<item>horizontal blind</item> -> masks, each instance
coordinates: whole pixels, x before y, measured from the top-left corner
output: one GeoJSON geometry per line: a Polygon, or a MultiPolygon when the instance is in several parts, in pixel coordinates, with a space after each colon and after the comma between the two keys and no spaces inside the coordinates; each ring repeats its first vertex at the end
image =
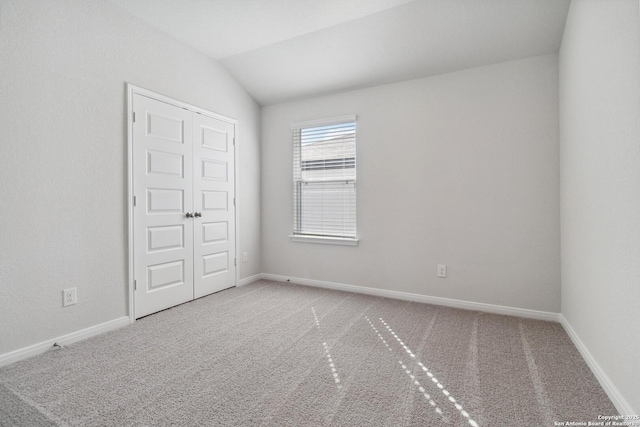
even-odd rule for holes
{"type": "Polygon", "coordinates": [[[294,235],[352,238],[356,238],[356,124],[354,119],[344,122],[293,127],[293,161],[294,235]]]}

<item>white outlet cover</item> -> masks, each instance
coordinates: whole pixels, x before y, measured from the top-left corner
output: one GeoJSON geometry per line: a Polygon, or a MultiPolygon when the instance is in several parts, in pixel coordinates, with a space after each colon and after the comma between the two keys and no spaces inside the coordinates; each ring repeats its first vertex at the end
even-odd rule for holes
{"type": "Polygon", "coordinates": [[[63,306],[65,307],[71,305],[73,305],[77,303],[77,288],[71,288],[63,290],[63,306]]]}

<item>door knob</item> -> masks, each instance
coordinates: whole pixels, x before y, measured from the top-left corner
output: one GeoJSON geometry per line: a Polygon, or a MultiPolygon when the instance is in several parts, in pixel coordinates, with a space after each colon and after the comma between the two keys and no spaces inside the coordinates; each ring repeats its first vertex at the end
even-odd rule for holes
{"type": "Polygon", "coordinates": [[[186,212],[186,218],[192,218],[194,217],[193,213],[189,212],[186,212]]]}
{"type": "Polygon", "coordinates": [[[194,215],[194,217],[199,218],[202,216],[201,212],[195,212],[194,215]]]}

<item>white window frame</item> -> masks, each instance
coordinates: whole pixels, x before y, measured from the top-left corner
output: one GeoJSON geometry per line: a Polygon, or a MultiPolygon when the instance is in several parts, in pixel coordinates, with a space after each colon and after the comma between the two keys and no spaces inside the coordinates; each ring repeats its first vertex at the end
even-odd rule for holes
{"type": "MultiPolygon", "coordinates": [[[[294,232],[289,236],[292,242],[314,243],[355,246],[358,245],[359,240],[357,232],[357,216],[356,218],[356,233],[355,237],[344,237],[298,234],[295,233],[295,218],[293,218],[293,222],[294,232]]],[[[356,123],[357,116],[353,115],[348,115],[330,118],[291,123],[292,132],[296,129],[325,126],[350,122],[356,123]]],[[[297,191],[295,177],[293,183],[294,192],[297,191]]],[[[353,180],[355,186],[357,182],[357,171],[356,176],[353,180]]],[[[294,194],[293,199],[295,204],[296,197],[294,194]]],[[[296,211],[294,206],[292,212],[296,211]]],[[[356,210],[357,208],[357,198],[356,200],[356,210]]],[[[356,131],[356,139],[357,137],[357,129],[356,131]]],[[[295,166],[292,161],[293,168],[295,166]]],[[[357,163],[357,157],[355,161],[357,163]]]]}

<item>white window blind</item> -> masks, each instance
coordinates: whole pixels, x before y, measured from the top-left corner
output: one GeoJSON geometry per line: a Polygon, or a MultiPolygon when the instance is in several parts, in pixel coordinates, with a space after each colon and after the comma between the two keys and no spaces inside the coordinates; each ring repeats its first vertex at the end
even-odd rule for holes
{"type": "Polygon", "coordinates": [[[350,239],[356,239],[356,128],[355,115],[336,119],[324,120],[292,125],[293,141],[293,178],[294,236],[322,237],[350,239]]]}

